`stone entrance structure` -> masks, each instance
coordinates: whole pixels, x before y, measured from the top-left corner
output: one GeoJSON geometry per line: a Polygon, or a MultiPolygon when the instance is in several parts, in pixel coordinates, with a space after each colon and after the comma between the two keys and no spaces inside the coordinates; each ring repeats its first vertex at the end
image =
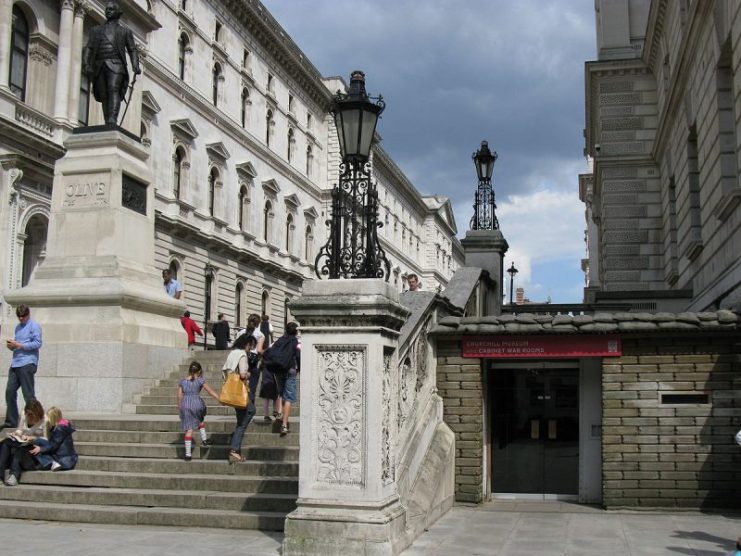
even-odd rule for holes
{"type": "MultiPolygon", "coordinates": [[[[437,341],[438,365],[437,372],[438,390],[444,401],[445,422],[456,432],[456,500],[478,502],[497,494],[491,477],[502,469],[493,469],[493,403],[488,386],[495,374],[513,366],[523,373],[554,367],[565,359],[531,358],[480,359],[462,356],[461,343],[467,338],[511,338],[514,334],[536,338],[557,336],[573,344],[596,333],[618,335],[623,349],[618,357],[573,357],[569,360],[579,372],[578,485],[575,495],[583,502],[600,502],[607,508],[636,507],[676,507],[709,508],[734,507],[741,494],[735,474],[741,461],[741,453],[733,440],[741,415],[738,392],[741,385],[741,318],[734,312],[722,310],[717,312],[669,314],[621,313],[572,316],[520,314],[480,319],[447,317],[432,332],[437,341]]],[[[557,440],[562,423],[556,416],[544,425],[528,421],[526,435],[532,434],[532,442],[557,440]]],[[[531,391],[535,401],[551,393],[531,391]]]]}

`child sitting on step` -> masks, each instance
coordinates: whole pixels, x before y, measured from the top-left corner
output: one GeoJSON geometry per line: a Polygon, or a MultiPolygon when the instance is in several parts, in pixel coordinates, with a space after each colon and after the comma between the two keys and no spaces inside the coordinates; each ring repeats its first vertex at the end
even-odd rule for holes
{"type": "Polygon", "coordinates": [[[181,423],[181,427],[184,432],[185,452],[185,461],[192,461],[192,439],[193,429],[199,428],[202,446],[207,446],[211,444],[207,436],[204,421],[207,411],[207,407],[200,395],[201,389],[205,389],[208,394],[218,401],[218,395],[206,382],[202,375],[202,367],[196,360],[189,365],[188,376],[180,380],[177,390],[177,402],[181,423]]]}
{"type": "Polygon", "coordinates": [[[47,412],[46,417],[47,439],[41,438],[34,441],[35,446],[29,453],[35,457],[40,469],[50,469],[54,471],[69,470],[74,468],[78,460],[72,436],[75,430],[70,421],[63,418],[62,411],[56,407],[51,407],[47,412]]]}

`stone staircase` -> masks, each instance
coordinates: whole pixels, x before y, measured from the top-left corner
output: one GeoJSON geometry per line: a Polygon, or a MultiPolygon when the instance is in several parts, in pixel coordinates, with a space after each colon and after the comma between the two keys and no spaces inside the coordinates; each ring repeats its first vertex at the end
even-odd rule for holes
{"type": "MultiPolygon", "coordinates": [[[[77,431],[74,438],[80,459],[75,470],[60,472],[26,471],[17,487],[0,486],[0,517],[109,524],[135,524],[271,530],[283,531],[285,516],[295,508],[298,489],[298,406],[292,413],[291,432],[285,437],[279,437],[279,424],[264,422],[261,399],[257,400],[258,413],[247,429],[242,450],[248,462],[231,465],[227,460],[228,442],[236,421],[233,409],[220,406],[204,392],[203,397],[208,406],[206,428],[214,445],[201,448],[197,432],[194,438],[193,461],[183,461],[184,449],[176,407],[176,387],[178,380],[186,374],[187,364],[183,365],[168,378],[162,380],[138,401],[135,414],[115,415],[69,415],[77,431]]],[[[224,352],[211,351],[193,354],[203,367],[206,381],[217,392],[221,384],[221,367],[226,356],[224,352]]]]}

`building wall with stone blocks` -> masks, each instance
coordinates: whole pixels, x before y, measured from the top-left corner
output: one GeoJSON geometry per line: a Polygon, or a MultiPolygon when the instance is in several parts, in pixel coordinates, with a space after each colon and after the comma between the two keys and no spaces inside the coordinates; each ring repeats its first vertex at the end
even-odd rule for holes
{"type": "MultiPolygon", "coordinates": [[[[594,191],[592,219],[586,224],[597,231],[601,263],[599,286],[604,291],[674,290],[691,292],[687,310],[710,310],[730,306],[741,299],[741,266],[738,262],[741,229],[739,168],[741,120],[741,91],[739,43],[741,39],[741,3],[725,0],[686,3],[663,0],[644,1],[648,9],[641,57],[627,50],[599,51],[599,60],[586,63],[587,101],[586,154],[594,159],[594,191]]],[[[624,8],[612,23],[604,10],[598,19],[603,30],[614,24],[617,31],[625,28],[624,11],[635,8],[633,1],[597,2],[597,9],[606,4],[621,4],[624,8]]]]}
{"type": "Polygon", "coordinates": [[[623,337],[623,357],[603,361],[602,370],[603,410],[603,505],[608,508],[631,507],[675,507],[708,508],[737,507],[741,494],[739,471],[741,467],[741,451],[732,439],[741,421],[741,355],[738,335],[684,336],[676,335],[661,337],[623,337]],[[690,395],[706,396],[706,403],[682,403],[690,395]]]}
{"type": "Polygon", "coordinates": [[[478,503],[484,501],[484,445],[482,441],[484,428],[484,393],[481,361],[477,359],[462,359],[460,349],[460,343],[443,341],[437,343],[437,383],[438,393],[444,400],[443,419],[455,434],[455,497],[456,501],[478,503]]]}

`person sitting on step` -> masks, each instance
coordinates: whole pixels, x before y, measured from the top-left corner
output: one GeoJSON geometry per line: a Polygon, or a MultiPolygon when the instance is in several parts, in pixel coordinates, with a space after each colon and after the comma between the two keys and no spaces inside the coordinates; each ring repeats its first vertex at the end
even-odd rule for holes
{"type": "Polygon", "coordinates": [[[75,449],[72,437],[75,430],[70,421],[63,418],[62,411],[57,407],[51,407],[47,412],[47,439],[39,438],[33,441],[34,447],[29,451],[38,463],[38,468],[52,471],[69,470],[74,468],[78,460],[78,455],[75,449]]]}
{"type": "Polygon", "coordinates": [[[37,468],[37,462],[30,452],[34,447],[33,442],[45,437],[46,431],[46,423],[43,405],[37,400],[32,398],[26,405],[24,409],[24,416],[22,428],[10,433],[0,444],[0,478],[5,477],[5,471],[10,471],[4,482],[5,486],[17,486],[23,470],[29,470],[37,468]]]}

